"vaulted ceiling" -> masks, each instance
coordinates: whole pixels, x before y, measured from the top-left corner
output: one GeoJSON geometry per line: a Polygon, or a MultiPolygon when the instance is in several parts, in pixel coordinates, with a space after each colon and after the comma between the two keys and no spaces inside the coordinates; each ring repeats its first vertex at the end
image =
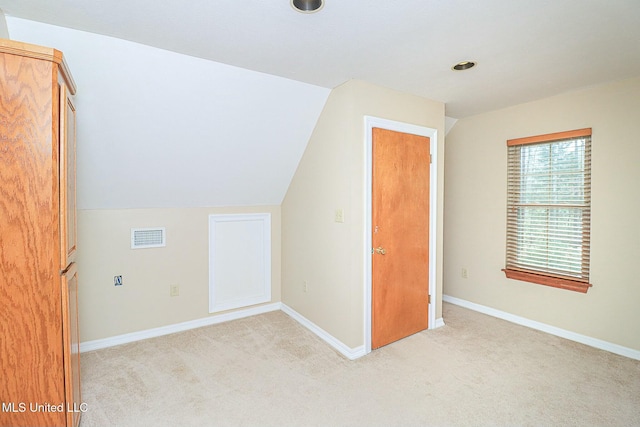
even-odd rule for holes
{"type": "Polygon", "coordinates": [[[640,75],[640,0],[327,0],[323,9],[316,14],[302,14],[293,10],[288,0],[250,0],[238,1],[208,0],[133,0],[0,0],[0,7],[7,15],[115,37],[193,56],[329,88],[353,78],[444,102],[448,116],[458,118],[604,82],[640,75]],[[453,72],[450,66],[462,60],[477,60],[478,66],[465,72],[453,72]]]}

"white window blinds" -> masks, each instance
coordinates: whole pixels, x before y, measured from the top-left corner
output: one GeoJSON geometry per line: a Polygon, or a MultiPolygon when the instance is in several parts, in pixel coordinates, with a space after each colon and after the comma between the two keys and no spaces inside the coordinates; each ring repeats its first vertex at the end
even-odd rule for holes
{"type": "Polygon", "coordinates": [[[506,269],[545,275],[589,283],[590,238],[591,128],[574,131],[508,141],[508,185],[506,269]]]}

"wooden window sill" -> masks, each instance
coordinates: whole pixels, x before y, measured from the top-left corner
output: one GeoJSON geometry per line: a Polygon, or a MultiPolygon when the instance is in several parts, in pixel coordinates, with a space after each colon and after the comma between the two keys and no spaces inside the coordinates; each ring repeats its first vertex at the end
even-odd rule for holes
{"type": "Polygon", "coordinates": [[[574,280],[558,277],[540,274],[517,270],[503,269],[507,278],[559,288],[583,293],[587,293],[588,289],[592,286],[591,284],[574,280]]]}

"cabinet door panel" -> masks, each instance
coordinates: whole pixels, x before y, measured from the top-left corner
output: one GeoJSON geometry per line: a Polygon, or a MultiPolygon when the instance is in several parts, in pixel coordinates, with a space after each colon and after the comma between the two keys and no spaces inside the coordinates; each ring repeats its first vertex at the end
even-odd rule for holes
{"type": "Polygon", "coordinates": [[[79,426],[79,421],[81,404],[80,377],[79,327],[78,316],[78,278],[76,265],[74,262],[62,277],[63,311],[64,366],[65,384],[65,390],[67,418],[67,426],[79,426]]]}
{"type": "Polygon", "coordinates": [[[76,204],[76,114],[75,107],[65,85],[61,83],[60,90],[60,167],[60,208],[62,256],[61,261],[61,269],[65,269],[70,263],[75,261],[75,255],[77,243],[76,204]]]}

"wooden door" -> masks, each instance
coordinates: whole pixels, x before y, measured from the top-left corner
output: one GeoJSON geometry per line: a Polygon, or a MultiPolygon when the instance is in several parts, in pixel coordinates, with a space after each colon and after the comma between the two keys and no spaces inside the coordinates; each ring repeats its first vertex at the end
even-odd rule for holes
{"type": "Polygon", "coordinates": [[[429,289],[429,211],[430,139],[427,137],[374,128],[372,146],[372,332],[372,348],[377,348],[428,328],[429,289]]]}

